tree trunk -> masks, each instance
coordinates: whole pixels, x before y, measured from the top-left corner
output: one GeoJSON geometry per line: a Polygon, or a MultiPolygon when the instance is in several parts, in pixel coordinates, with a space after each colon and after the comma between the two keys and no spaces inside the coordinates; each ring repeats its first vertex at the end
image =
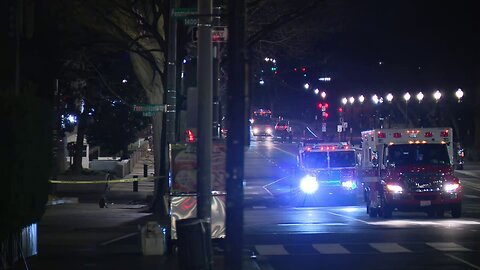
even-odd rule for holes
{"type": "Polygon", "coordinates": [[[86,111],[84,111],[84,112],[80,114],[77,129],[77,134],[75,148],[75,152],[73,158],[72,172],[79,173],[81,172],[83,168],[82,164],[83,150],[83,145],[84,137],[86,132],[87,124],[87,118],[86,111]]]}

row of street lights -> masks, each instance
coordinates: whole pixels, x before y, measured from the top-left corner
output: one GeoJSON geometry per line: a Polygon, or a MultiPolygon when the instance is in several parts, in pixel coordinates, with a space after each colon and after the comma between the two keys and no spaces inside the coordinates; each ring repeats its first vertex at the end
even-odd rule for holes
{"type": "MultiPolygon", "coordinates": [[[[343,105],[354,104],[357,99],[361,105],[365,100],[365,96],[361,95],[356,99],[352,96],[348,97],[350,98],[344,97],[340,100],[343,105]]],[[[374,104],[382,103],[384,102],[384,98],[375,94],[370,98],[374,104]]],[[[460,103],[465,93],[459,88],[455,93],[456,98],[460,103]]],[[[442,93],[438,90],[431,95],[437,103],[442,97],[442,93]]],[[[416,94],[416,98],[420,104],[425,96],[421,91],[416,94]]],[[[393,93],[388,93],[385,97],[386,101],[390,103],[393,101],[394,97],[393,93]]],[[[410,93],[406,92],[403,96],[404,101],[408,103],[412,97],[410,93]]],[[[325,92],[322,92],[322,98],[324,94],[326,96],[325,92]]]]}

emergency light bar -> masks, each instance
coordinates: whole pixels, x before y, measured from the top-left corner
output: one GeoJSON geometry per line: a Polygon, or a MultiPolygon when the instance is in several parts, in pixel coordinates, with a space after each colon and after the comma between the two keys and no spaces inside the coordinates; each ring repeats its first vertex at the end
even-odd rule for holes
{"type": "Polygon", "coordinates": [[[350,149],[350,146],[346,144],[341,143],[339,144],[334,144],[336,145],[328,144],[316,144],[305,146],[303,147],[304,151],[309,152],[313,150],[327,151],[342,150],[346,150],[350,149]]]}

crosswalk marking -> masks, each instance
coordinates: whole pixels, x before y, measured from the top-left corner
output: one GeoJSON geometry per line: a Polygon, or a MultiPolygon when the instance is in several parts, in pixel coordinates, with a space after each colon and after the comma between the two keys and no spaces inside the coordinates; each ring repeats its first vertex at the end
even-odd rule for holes
{"type": "Polygon", "coordinates": [[[256,245],[255,248],[259,254],[260,255],[266,256],[277,255],[287,255],[289,254],[287,250],[285,249],[283,245],[256,245]]]}
{"type": "Polygon", "coordinates": [[[396,243],[369,243],[369,245],[380,252],[385,253],[397,253],[408,252],[412,252],[412,251],[403,247],[396,243]]]}
{"type": "Polygon", "coordinates": [[[342,245],[338,244],[312,244],[313,248],[322,254],[350,254],[351,252],[343,247],[342,245]]]}
{"type": "Polygon", "coordinates": [[[427,242],[426,244],[440,251],[471,251],[471,250],[460,245],[452,242],[427,242]]]}

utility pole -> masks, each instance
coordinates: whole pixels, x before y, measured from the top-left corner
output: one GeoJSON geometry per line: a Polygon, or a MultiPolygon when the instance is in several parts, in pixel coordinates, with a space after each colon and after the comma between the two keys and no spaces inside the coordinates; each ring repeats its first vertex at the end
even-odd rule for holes
{"type": "Polygon", "coordinates": [[[212,145],[212,116],[213,112],[212,107],[212,77],[212,26],[211,24],[212,20],[211,16],[212,12],[212,0],[198,0],[198,6],[199,20],[198,25],[197,72],[198,94],[198,123],[197,156],[197,217],[203,220],[206,225],[207,252],[209,267],[212,268],[211,225],[211,206],[212,202],[211,169],[212,145]]]}
{"type": "Polygon", "coordinates": [[[228,0],[228,24],[229,30],[228,53],[229,57],[228,66],[229,77],[228,84],[228,123],[226,177],[227,202],[226,223],[226,254],[225,269],[234,270],[242,270],[243,244],[243,198],[244,164],[246,118],[246,101],[248,86],[246,63],[245,21],[245,0],[228,0]]]}
{"type": "MultiPolygon", "coordinates": [[[[219,42],[213,43],[213,138],[218,139],[220,138],[220,81],[219,83],[220,75],[220,64],[221,60],[220,49],[221,46],[219,42]]],[[[214,9],[215,20],[214,23],[215,26],[220,26],[220,19],[221,7],[217,6],[214,9]]]]}
{"type": "Polygon", "coordinates": [[[177,20],[173,15],[173,11],[177,6],[177,0],[170,0],[169,4],[170,8],[169,25],[168,57],[167,76],[167,84],[166,107],[166,113],[167,143],[172,143],[176,141],[175,127],[176,119],[176,68],[177,46],[177,20]]]}

